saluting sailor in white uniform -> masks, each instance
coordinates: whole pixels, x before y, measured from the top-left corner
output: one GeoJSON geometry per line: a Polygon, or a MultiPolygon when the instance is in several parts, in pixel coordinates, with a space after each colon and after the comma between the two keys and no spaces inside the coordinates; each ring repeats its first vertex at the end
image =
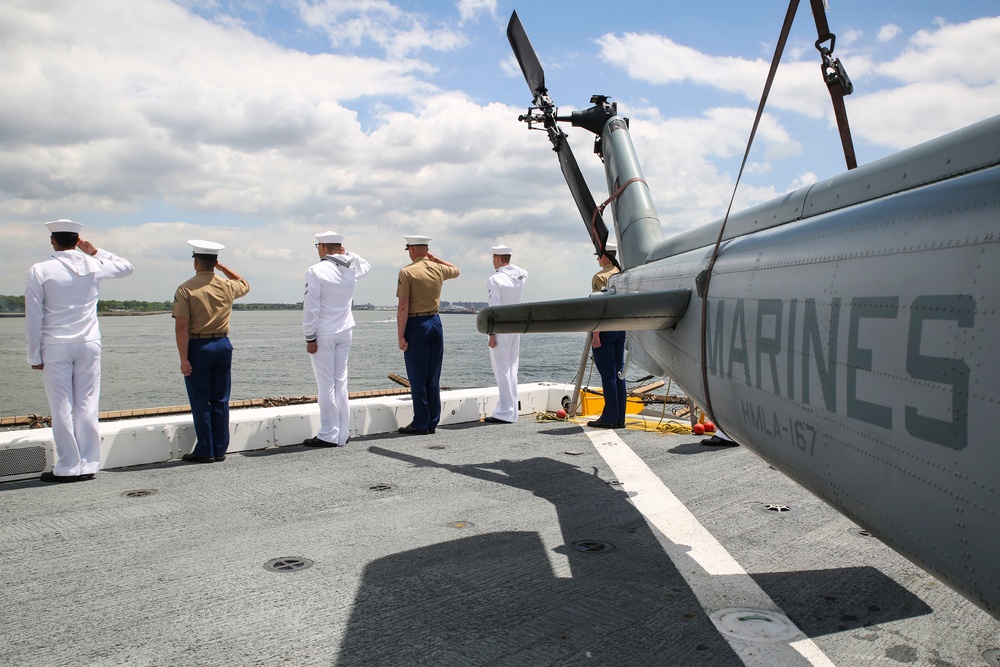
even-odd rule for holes
{"type": "MultiPolygon", "coordinates": [[[[491,417],[486,417],[484,421],[492,423],[515,423],[518,417],[517,382],[520,334],[490,334],[488,343],[492,368],[499,388],[499,402],[491,417]]],[[[489,306],[516,304],[521,302],[523,288],[528,274],[524,269],[510,263],[513,252],[512,247],[501,245],[491,247],[493,264],[495,272],[487,281],[489,306]]]]}
{"type": "Polygon", "coordinates": [[[320,410],[320,428],[317,435],[303,442],[305,446],[322,447],[345,446],[350,435],[350,412],[347,386],[348,358],[355,321],[351,312],[356,281],[370,273],[371,266],[365,259],[345,249],[343,245],[344,236],[332,231],[316,234],[319,261],[307,270],[305,278],[303,329],[318,388],[317,402],[320,410]]]}
{"type": "Polygon", "coordinates": [[[101,366],[101,338],[97,316],[98,285],[103,279],[128,277],[135,270],[128,261],[79,238],[83,223],[63,219],[46,223],[55,253],[47,260],[34,264],[28,272],[25,291],[27,359],[32,368],[41,371],[51,411],[56,460],[52,471],[41,474],[41,480],[48,482],[71,482],[93,479],[100,468],[100,440],[98,424],[101,366]]]}

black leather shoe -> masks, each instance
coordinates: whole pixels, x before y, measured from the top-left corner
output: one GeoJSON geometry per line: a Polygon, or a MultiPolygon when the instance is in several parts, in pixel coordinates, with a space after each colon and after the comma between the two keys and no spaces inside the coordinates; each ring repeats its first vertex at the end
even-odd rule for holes
{"type": "Polygon", "coordinates": [[[308,447],[335,447],[338,445],[336,443],[330,442],[320,439],[317,437],[313,437],[303,441],[302,445],[308,447]]]}
{"type": "Polygon", "coordinates": [[[428,434],[435,434],[436,430],[436,428],[429,428],[428,430],[428,434]]]}
{"type": "Polygon", "coordinates": [[[626,428],[626,422],[622,421],[613,428],[622,429],[626,428]]]}
{"type": "Polygon", "coordinates": [[[597,420],[587,422],[587,426],[596,428],[611,429],[616,427],[616,424],[611,423],[597,420]]]}
{"type": "Polygon", "coordinates": [[[96,478],[96,473],[91,473],[87,474],[83,474],[79,476],[79,481],[87,481],[92,480],[96,478]]]}
{"type": "Polygon", "coordinates": [[[205,457],[197,456],[193,454],[186,454],[181,457],[182,460],[186,462],[199,463],[215,463],[215,457],[205,457]]]}
{"type": "Polygon", "coordinates": [[[406,426],[398,428],[398,433],[402,434],[411,435],[425,435],[429,434],[429,429],[420,429],[414,428],[411,424],[406,426]]]}
{"type": "Polygon", "coordinates": [[[226,455],[220,455],[222,456],[218,456],[214,457],[214,461],[217,462],[222,462],[226,460],[226,455]]]}
{"type": "Polygon", "coordinates": [[[81,481],[83,476],[71,475],[56,475],[51,472],[42,472],[39,478],[40,482],[53,483],[69,483],[81,481]]]}
{"type": "Polygon", "coordinates": [[[700,441],[700,444],[706,446],[722,446],[731,447],[740,446],[736,442],[724,439],[716,435],[714,435],[709,438],[704,439],[700,441]]]}
{"type": "Polygon", "coordinates": [[[512,422],[507,421],[496,418],[492,416],[484,417],[484,422],[488,423],[499,424],[511,424],[512,422]]]}

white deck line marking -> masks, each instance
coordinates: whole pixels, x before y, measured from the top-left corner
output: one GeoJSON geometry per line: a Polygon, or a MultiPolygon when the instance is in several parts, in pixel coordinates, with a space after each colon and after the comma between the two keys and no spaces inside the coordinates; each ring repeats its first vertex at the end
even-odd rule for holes
{"type": "Polygon", "coordinates": [[[801,641],[794,641],[789,644],[812,664],[818,667],[836,667],[832,661],[827,657],[811,639],[801,641]]]}
{"type": "MultiPolygon", "coordinates": [[[[587,435],[629,495],[629,499],[653,528],[665,537],[659,541],[688,584],[707,614],[720,609],[735,607],[746,607],[783,612],[753,580],[745,570],[694,516],[632,449],[612,431],[586,430],[587,435]]],[[[814,641],[800,632],[799,636],[789,643],[768,643],[748,641],[720,632],[748,667],[772,667],[777,664],[793,666],[803,660],[814,667],[836,667],[814,641]]]]}

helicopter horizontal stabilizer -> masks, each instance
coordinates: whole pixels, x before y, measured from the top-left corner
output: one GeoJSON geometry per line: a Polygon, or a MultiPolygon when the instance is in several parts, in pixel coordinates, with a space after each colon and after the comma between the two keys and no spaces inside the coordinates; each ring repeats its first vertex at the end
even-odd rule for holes
{"type": "Polygon", "coordinates": [[[583,298],[488,307],[481,310],[477,318],[478,332],[485,334],[587,332],[604,330],[629,331],[666,329],[674,326],[683,315],[689,303],[691,292],[688,288],[662,291],[616,294],[602,293],[583,298]]]}

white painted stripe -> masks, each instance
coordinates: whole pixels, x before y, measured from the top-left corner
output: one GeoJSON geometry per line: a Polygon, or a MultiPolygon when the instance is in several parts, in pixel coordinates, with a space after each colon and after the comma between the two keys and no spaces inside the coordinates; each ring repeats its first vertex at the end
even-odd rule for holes
{"type": "MultiPolygon", "coordinates": [[[[685,579],[707,614],[720,609],[738,607],[755,608],[783,612],[747,573],[744,569],[663,483],[636,453],[612,431],[586,430],[587,434],[628,495],[630,500],[654,529],[664,537],[659,542],[685,579]],[[724,581],[712,577],[725,577],[724,581]]],[[[771,667],[777,664],[793,666],[803,660],[814,667],[836,667],[817,645],[800,631],[794,642],[765,643],[743,640],[725,632],[720,632],[748,667],[771,667]]]]}
{"type": "Polygon", "coordinates": [[[827,657],[811,639],[796,641],[791,643],[792,648],[796,650],[812,664],[818,667],[836,667],[834,663],[827,657]]]}

